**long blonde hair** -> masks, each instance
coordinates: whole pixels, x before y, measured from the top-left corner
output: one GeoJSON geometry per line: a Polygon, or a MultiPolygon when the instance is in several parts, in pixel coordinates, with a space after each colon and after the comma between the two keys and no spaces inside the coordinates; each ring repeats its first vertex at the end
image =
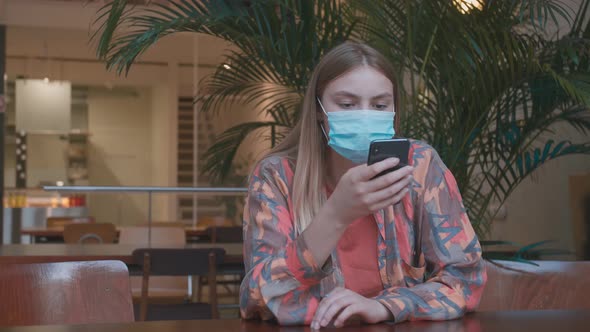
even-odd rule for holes
{"type": "MultiPolygon", "coordinates": [[[[314,70],[310,79],[303,102],[300,119],[288,136],[278,145],[267,154],[265,158],[273,156],[287,157],[295,161],[295,170],[292,189],[293,213],[295,220],[295,227],[298,234],[302,232],[311,222],[326,200],[325,190],[324,192],[326,175],[325,158],[327,145],[320,126],[322,119],[317,100],[323,93],[327,85],[336,78],[349,71],[363,65],[372,67],[390,79],[394,87],[394,105],[397,112],[399,108],[395,72],[391,64],[384,56],[374,49],[364,44],[353,42],[346,42],[334,48],[325,54],[314,70]]],[[[396,116],[395,126],[397,130],[399,116],[396,116]]]]}

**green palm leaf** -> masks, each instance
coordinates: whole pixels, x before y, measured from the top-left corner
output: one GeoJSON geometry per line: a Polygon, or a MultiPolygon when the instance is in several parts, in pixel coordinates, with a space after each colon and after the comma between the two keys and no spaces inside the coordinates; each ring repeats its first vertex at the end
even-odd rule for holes
{"type": "Polygon", "coordinates": [[[242,142],[250,135],[265,128],[269,128],[277,124],[273,122],[246,122],[232,127],[223,132],[216,140],[212,146],[205,152],[204,157],[206,161],[202,170],[202,172],[210,175],[210,181],[219,183],[223,182],[223,177],[231,172],[232,163],[242,142]]]}
{"type": "Polygon", "coordinates": [[[503,203],[518,184],[542,165],[552,159],[574,154],[589,154],[588,143],[570,143],[553,134],[552,129],[558,123],[564,123],[583,133],[590,129],[588,119],[589,68],[587,60],[588,48],[580,36],[568,35],[558,40],[546,41],[542,35],[548,21],[571,21],[573,11],[558,0],[489,1],[481,11],[474,10],[469,16],[459,12],[450,1],[407,1],[385,0],[381,2],[356,2],[355,7],[366,19],[361,25],[364,34],[390,56],[406,79],[403,92],[407,113],[403,119],[405,135],[425,140],[435,147],[456,178],[471,220],[478,234],[485,235],[496,212],[489,210],[490,202],[503,203]],[[388,13],[406,20],[388,19],[388,13]]]}
{"type": "Polygon", "coordinates": [[[277,141],[281,139],[286,131],[294,126],[294,119],[281,105],[267,111],[272,116],[272,121],[247,122],[232,127],[226,130],[217,138],[213,144],[204,154],[205,163],[201,172],[207,175],[215,183],[223,183],[224,179],[231,173],[231,169],[236,159],[237,153],[241,145],[247,137],[253,134],[267,132],[272,133],[267,138],[269,141],[268,146],[274,146],[277,141]]]}

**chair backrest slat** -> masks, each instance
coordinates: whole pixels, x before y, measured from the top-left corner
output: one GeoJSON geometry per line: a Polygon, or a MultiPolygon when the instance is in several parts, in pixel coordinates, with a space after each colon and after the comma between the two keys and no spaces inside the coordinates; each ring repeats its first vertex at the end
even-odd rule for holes
{"type": "Polygon", "coordinates": [[[209,272],[209,254],[214,252],[217,266],[223,262],[225,254],[225,250],[221,248],[188,248],[184,249],[164,248],[147,248],[143,249],[136,249],[133,253],[133,260],[136,265],[143,266],[145,253],[149,254],[150,260],[150,276],[174,276],[201,275],[206,276],[209,272]]]}

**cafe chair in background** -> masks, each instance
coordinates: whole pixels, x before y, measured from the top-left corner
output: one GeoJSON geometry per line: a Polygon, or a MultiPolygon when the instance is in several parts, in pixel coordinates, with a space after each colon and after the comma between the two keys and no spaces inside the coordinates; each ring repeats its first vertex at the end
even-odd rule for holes
{"type": "MultiPolygon", "coordinates": [[[[150,297],[154,300],[167,303],[172,302],[182,302],[188,297],[188,278],[163,276],[150,279],[150,297]]],[[[170,247],[183,248],[186,244],[186,238],[184,226],[164,226],[152,227],[151,234],[151,247],[170,247]]],[[[128,227],[120,227],[119,238],[119,244],[132,245],[137,248],[144,247],[150,247],[148,244],[149,228],[146,226],[130,226],[128,227]]],[[[141,277],[136,277],[135,268],[132,272],[131,283],[132,292],[135,302],[139,301],[141,294],[141,277]]]]}
{"type": "MultiPolygon", "coordinates": [[[[224,287],[227,291],[229,295],[234,295],[236,302],[234,305],[223,305],[229,308],[235,307],[236,308],[240,306],[237,303],[239,299],[239,288],[245,273],[243,263],[238,263],[236,264],[223,264],[219,269],[217,275],[222,277],[217,282],[217,284],[224,287]],[[233,286],[233,290],[229,287],[233,286]]],[[[214,226],[206,228],[207,237],[210,239],[210,243],[243,243],[243,230],[242,226],[214,226]]],[[[207,276],[199,277],[197,293],[197,300],[200,301],[203,293],[203,287],[208,283],[207,276]]]]}
{"type": "Polygon", "coordinates": [[[218,266],[222,263],[225,255],[225,250],[220,248],[189,248],[185,249],[138,249],[133,252],[133,258],[134,264],[141,267],[142,273],[142,289],[139,310],[134,310],[137,321],[154,320],[180,320],[203,319],[218,319],[219,315],[216,288],[216,275],[218,266]],[[149,284],[151,276],[208,276],[210,290],[208,303],[192,303],[188,301],[178,304],[149,304],[149,284]]]}

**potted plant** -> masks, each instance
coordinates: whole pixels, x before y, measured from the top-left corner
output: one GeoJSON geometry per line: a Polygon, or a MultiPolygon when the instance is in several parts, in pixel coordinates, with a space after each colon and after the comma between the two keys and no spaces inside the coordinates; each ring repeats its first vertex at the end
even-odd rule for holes
{"type": "Polygon", "coordinates": [[[425,0],[340,1],[336,0],[174,1],[153,4],[146,9],[128,7],[126,0],[114,0],[101,9],[97,23],[98,57],[119,74],[128,72],[136,58],[161,38],[173,33],[188,31],[216,36],[232,43],[236,49],[227,53],[223,62],[232,64],[231,72],[221,67],[201,83],[209,95],[195,97],[203,104],[202,111],[217,111],[238,95],[267,114],[271,120],[242,123],[225,131],[208,150],[205,171],[214,179],[221,181],[229,174],[239,145],[249,135],[265,128],[271,147],[295,124],[307,79],[322,54],[335,45],[348,39],[363,40],[384,52],[398,69],[405,111],[401,112],[404,135],[426,141],[437,150],[456,178],[472,223],[479,236],[484,239],[497,210],[524,179],[549,160],[574,154],[590,154],[590,142],[574,143],[561,139],[551,131],[556,124],[563,124],[585,133],[590,129],[588,110],[590,100],[589,45],[590,30],[586,17],[590,0],[583,0],[579,8],[570,9],[556,0],[471,1],[425,0]],[[564,21],[570,25],[570,32],[547,37],[548,24],[564,21]]]}

